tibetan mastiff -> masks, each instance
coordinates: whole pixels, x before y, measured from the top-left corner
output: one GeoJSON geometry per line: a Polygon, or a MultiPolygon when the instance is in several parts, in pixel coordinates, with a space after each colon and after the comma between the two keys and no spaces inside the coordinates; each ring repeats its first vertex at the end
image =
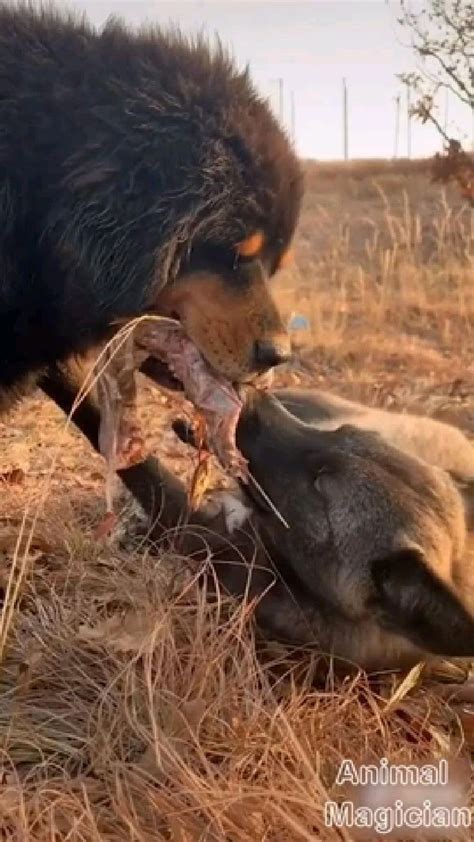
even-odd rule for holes
{"type": "Polygon", "coordinates": [[[258,95],[246,71],[239,71],[220,45],[213,50],[201,39],[190,41],[178,33],[149,29],[133,32],[114,20],[98,32],[83,20],[59,12],[0,4],[0,403],[4,405],[56,363],[84,353],[109,338],[121,323],[146,313],[177,317],[212,367],[231,381],[241,381],[286,359],[289,343],[269,288],[269,280],[288,256],[302,198],[302,175],[295,154],[266,102],[258,95]]]}

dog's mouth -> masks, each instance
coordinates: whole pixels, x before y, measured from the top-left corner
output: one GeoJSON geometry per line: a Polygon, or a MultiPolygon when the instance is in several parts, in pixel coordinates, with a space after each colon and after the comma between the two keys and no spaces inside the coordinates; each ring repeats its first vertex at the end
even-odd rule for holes
{"type": "MultiPolygon", "coordinates": [[[[172,353],[167,353],[168,348],[155,338],[161,335],[160,324],[161,320],[153,321],[151,330],[145,326],[144,330],[137,332],[137,342],[139,346],[150,348],[151,354],[140,366],[140,371],[159,387],[175,392],[182,392],[187,390],[182,377],[179,376],[180,372],[172,353]]],[[[242,384],[250,384],[255,380],[255,376],[244,377],[238,381],[231,380],[222,375],[207,358],[205,351],[196,344],[186,332],[178,315],[174,312],[168,317],[163,317],[163,335],[174,325],[177,332],[181,332],[181,343],[184,351],[192,354],[195,358],[200,357],[210,377],[217,378],[222,382],[227,381],[228,388],[238,392],[242,384]]]]}
{"type": "Polygon", "coordinates": [[[162,388],[175,392],[183,392],[184,388],[183,384],[173,373],[166,362],[155,357],[150,356],[140,365],[140,371],[144,374],[155,384],[162,388]]]}
{"type": "Polygon", "coordinates": [[[145,321],[135,328],[134,341],[141,355],[148,355],[139,368],[158,385],[173,389],[180,388],[198,411],[207,428],[207,436],[211,449],[218,457],[223,466],[231,471],[234,475],[243,477],[246,473],[246,461],[241,455],[236,446],[236,428],[242,406],[242,402],[231,382],[214,370],[203,356],[196,345],[189,337],[180,323],[174,319],[160,318],[145,321]]]}
{"type": "MultiPolygon", "coordinates": [[[[140,367],[140,371],[144,374],[156,385],[162,388],[175,392],[184,392],[184,384],[174,372],[170,364],[170,360],[164,356],[160,356],[150,356],[144,361],[140,367]]],[[[182,324],[178,315],[173,312],[169,316],[170,321],[175,322],[177,328],[182,324]]],[[[139,333],[137,342],[140,346],[145,338],[145,346],[147,334],[146,331],[144,336],[141,340],[139,333]]]]}
{"type": "MultiPolygon", "coordinates": [[[[234,385],[213,369],[177,320],[158,320],[139,334],[136,341],[151,354],[140,369],[155,382],[173,389],[181,388],[200,414],[205,423],[205,430],[201,427],[196,437],[196,430],[192,435],[195,446],[203,446],[215,453],[221,463],[242,485],[257,511],[262,515],[279,514],[258,481],[249,473],[247,459],[237,446],[237,429],[244,404],[254,392],[254,400],[259,401],[258,394],[269,385],[267,373],[258,377],[260,389],[255,390],[255,382],[250,386],[242,383],[234,385]],[[197,440],[199,436],[204,436],[202,441],[197,440]]],[[[179,437],[185,440],[186,436],[175,429],[179,437]]]]}
{"type": "Polygon", "coordinates": [[[222,387],[225,383],[228,390],[235,393],[235,398],[240,402],[244,401],[249,392],[249,388],[268,389],[273,381],[273,369],[244,375],[238,380],[232,380],[216,370],[205,354],[186,333],[178,317],[174,316],[151,322],[151,328],[146,325],[142,331],[137,331],[136,341],[139,347],[150,350],[150,354],[140,366],[140,371],[159,387],[175,392],[186,392],[186,379],[191,380],[191,392],[207,379],[209,386],[217,380],[222,387]],[[179,336],[181,359],[177,358],[176,349],[171,348],[166,338],[167,332],[175,339],[179,336]],[[187,353],[193,360],[187,378],[185,369],[180,363],[187,353]]]}
{"type": "Polygon", "coordinates": [[[200,415],[198,423],[201,437],[207,439],[210,450],[215,453],[224,468],[232,475],[245,481],[248,477],[247,462],[238,449],[236,441],[237,426],[243,404],[242,397],[229,379],[216,371],[209,363],[178,320],[166,317],[151,317],[140,321],[111,358],[111,365],[101,376],[99,390],[103,423],[101,451],[111,464],[127,467],[143,455],[143,441],[134,411],[133,372],[139,369],[161,388],[183,391],[200,415]]]}
{"type": "Polygon", "coordinates": [[[142,351],[148,351],[149,355],[140,366],[140,371],[158,386],[174,391],[188,392],[192,395],[203,386],[213,384],[217,381],[222,385],[226,385],[228,389],[237,392],[239,384],[227,378],[214,368],[204,353],[186,332],[179,318],[173,315],[169,318],[165,317],[145,323],[135,331],[135,342],[142,351]]]}
{"type": "MultiPolygon", "coordinates": [[[[185,388],[182,381],[174,373],[167,362],[159,358],[150,356],[140,366],[140,371],[155,384],[161,388],[174,392],[184,392],[185,388]]],[[[244,400],[247,396],[249,387],[262,389],[266,389],[270,387],[274,377],[273,368],[262,374],[256,374],[250,375],[238,381],[228,381],[229,388],[234,390],[240,399],[244,400]]],[[[219,376],[207,361],[204,356],[203,358],[213,376],[219,376]]]]}

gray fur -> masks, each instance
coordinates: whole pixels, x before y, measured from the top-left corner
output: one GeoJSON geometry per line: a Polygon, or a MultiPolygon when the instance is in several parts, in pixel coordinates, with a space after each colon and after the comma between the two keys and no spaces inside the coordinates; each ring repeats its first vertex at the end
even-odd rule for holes
{"type": "MultiPolygon", "coordinates": [[[[241,564],[230,564],[228,547],[221,565],[218,556],[214,562],[221,582],[233,593],[240,596],[248,587],[252,596],[261,596],[255,612],[259,623],[268,634],[293,642],[314,645],[321,651],[372,670],[406,666],[431,655],[457,656],[474,654],[474,621],[470,614],[474,593],[474,585],[465,554],[465,518],[460,494],[448,473],[392,446],[377,433],[345,424],[334,430],[323,430],[297,420],[274,397],[256,394],[246,405],[238,427],[238,443],[250,463],[250,470],[289,526],[289,530],[249,489],[235,490],[240,500],[248,504],[249,491],[254,501],[252,516],[241,525],[241,534],[258,534],[262,544],[249,580],[249,569],[241,564]]],[[[213,498],[213,508],[201,513],[205,523],[222,536],[229,533],[229,499],[220,492],[213,498]],[[219,514],[214,511],[220,499],[222,504],[219,514]]],[[[246,546],[239,551],[251,558],[251,539],[246,546]]],[[[327,414],[332,405],[329,396],[321,410],[327,414]]],[[[234,521],[231,541],[239,543],[234,521]]]]}
{"type": "Polygon", "coordinates": [[[429,417],[368,407],[322,390],[303,390],[281,389],[274,392],[279,401],[297,418],[322,430],[334,430],[343,424],[350,424],[358,428],[377,432],[389,443],[412,455],[446,471],[454,478],[463,497],[468,527],[474,529],[474,446],[459,428],[429,417]]]}
{"type": "Polygon", "coordinates": [[[359,428],[377,432],[387,441],[405,452],[425,460],[429,463],[437,466],[464,480],[474,480],[474,447],[464,433],[456,427],[429,417],[390,411],[372,407],[368,407],[321,390],[301,390],[281,389],[274,392],[276,396],[292,415],[307,423],[313,424],[322,430],[333,430],[344,424],[350,424],[359,428]]]}

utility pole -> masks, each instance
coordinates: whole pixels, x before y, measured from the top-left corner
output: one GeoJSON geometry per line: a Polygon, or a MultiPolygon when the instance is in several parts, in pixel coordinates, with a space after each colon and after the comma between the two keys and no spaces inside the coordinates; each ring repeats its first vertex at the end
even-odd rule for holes
{"type": "Polygon", "coordinates": [[[395,98],[395,126],[394,149],[394,158],[397,159],[399,154],[399,146],[400,124],[400,112],[401,98],[399,93],[395,98]]]}
{"type": "Polygon", "coordinates": [[[411,145],[412,147],[411,139],[412,141],[411,134],[411,95],[410,86],[411,85],[407,84],[406,89],[406,98],[407,120],[407,158],[410,159],[411,157],[411,145]]]}
{"type": "Polygon", "coordinates": [[[279,94],[279,111],[280,121],[283,125],[284,119],[284,85],[283,78],[278,78],[279,94]]]}
{"type": "Polygon", "coordinates": [[[291,90],[291,137],[294,146],[296,143],[296,113],[295,92],[291,90]]]}
{"type": "Polygon", "coordinates": [[[282,125],[284,122],[284,82],[283,78],[279,77],[279,78],[269,80],[273,83],[278,85],[278,113],[279,119],[282,125]]]}
{"type": "Polygon", "coordinates": [[[447,132],[449,119],[448,114],[449,116],[449,91],[447,87],[445,90],[445,95],[444,118],[444,130],[446,136],[447,132]]]}
{"type": "Polygon", "coordinates": [[[347,161],[349,156],[349,149],[348,126],[348,90],[346,80],[344,77],[342,81],[343,91],[343,138],[344,160],[347,161]]]}

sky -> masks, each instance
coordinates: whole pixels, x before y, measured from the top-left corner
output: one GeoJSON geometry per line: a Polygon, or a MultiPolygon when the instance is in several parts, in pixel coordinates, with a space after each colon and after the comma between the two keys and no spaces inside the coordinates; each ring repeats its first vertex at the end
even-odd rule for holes
{"type": "MultiPolygon", "coordinates": [[[[169,2],[158,0],[59,0],[59,4],[85,11],[94,24],[102,25],[111,14],[121,16],[134,26],[150,20],[161,25],[178,24],[186,32],[204,31],[212,38],[216,32],[231,50],[240,66],[249,65],[254,81],[263,95],[269,98],[276,113],[280,115],[280,91],[279,78],[283,80],[283,121],[290,134],[292,129],[292,98],[294,102],[295,147],[301,156],[323,160],[340,159],[344,155],[343,128],[343,79],[346,79],[348,103],[348,145],[350,158],[393,157],[397,148],[399,157],[407,154],[408,138],[405,91],[396,74],[415,69],[415,59],[409,47],[408,37],[397,24],[398,0],[278,0],[232,0],[192,0],[169,2]],[[396,97],[401,95],[398,140],[396,129],[396,97]]],[[[444,94],[439,103],[443,123],[447,106],[448,128],[459,130],[469,144],[472,139],[472,115],[451,96],[447,102],[444,94]]],[[[411,120],[411,150],[413,158],[430,155],[441,148],[440,138],[434,129],[411,120]]]]}

